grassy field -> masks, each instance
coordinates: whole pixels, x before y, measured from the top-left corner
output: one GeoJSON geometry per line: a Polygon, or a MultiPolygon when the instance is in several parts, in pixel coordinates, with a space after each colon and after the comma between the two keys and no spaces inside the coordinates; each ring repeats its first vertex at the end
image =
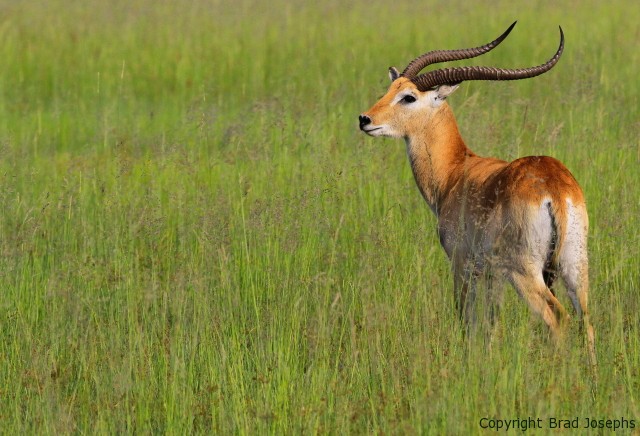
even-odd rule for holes
{"type": "Polygon", "coordinates": [[[640,433],[640,144],[639,64],[640,9],[634,1],[492,2],[398,0],[393,2],[214,1],[4,1],[0,2],[0,428],[2,434],[107,433],[169,433],[268,434],[297,433],[480,434],[480,419],[541,418],[548,433],[548,418],[635,419],[635,434],[640,433]],[[357,130],[357,116],[386,91],[388,66],[400,67],[425,50],[480,45],[501,33],[516,18],[520,22],[508,40],[493,53],[465,64],[487,63],[507,67],[530,66],[546,60],[557,47],[559,23],[567,35],[565,54],[553,71],[533,80],[510,83],[466,83],[450,100],[467,143],[477,154],[508,158],[545,153],[563,160],[584,187],[590,213],[591,305],[597,338],[598,384],[593,383],[577,322],[572,324],[564,347],[553,349],[540,322],[510,290],[490,349],[465,339],[454,309],[451,273],[435,229],[435,219],[417,191],[401,141],[368,138],[357,130]]]}

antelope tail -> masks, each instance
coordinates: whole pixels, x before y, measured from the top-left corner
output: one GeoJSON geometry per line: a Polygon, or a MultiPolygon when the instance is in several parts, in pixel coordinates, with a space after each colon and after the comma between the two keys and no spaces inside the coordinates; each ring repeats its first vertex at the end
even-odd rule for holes
{"type": "Polygon", "coordinates": [[[568,217],[568,206],[566,201],[560,198],[553,198],[549,204],[549,212],[551,217],[554,233],[554,237],[552,238],[551,251],[549,258],[549,266],[554,270],[558,270],[560,261],[559,259],[567,233],[568,217]]]}

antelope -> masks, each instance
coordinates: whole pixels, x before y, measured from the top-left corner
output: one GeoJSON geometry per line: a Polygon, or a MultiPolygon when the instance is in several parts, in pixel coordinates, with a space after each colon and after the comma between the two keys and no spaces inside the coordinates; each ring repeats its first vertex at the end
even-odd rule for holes
{"type": "Polygon", "coordinates": [[[415,181],[424,199],[436,216],[440,241],[452,265],[457,310],[467,326],[474,324],[473,306],[476,295],[476,283],[481,276],[486,283],[491,325],[500,299],[500,292],[492,285],[494,276],[509,281],[532,311],[545,321],[552,338],[557,340],[565,328],[569,316],[552,289],[555,278],[561,277],[586,336],[590,360],[595,365],[594,330],[589,320],[588,301],[588,260],[587,245],[588,217],[583,192],[571,173],[560,161],[548,156],[523,157],[510,162],[490,157],[481,157],[469,149],[461,136],[453,113],[446,100],[465,80],[517,80],[535,77],[548,71],[556,65],[564,49],[564,34],[560,26],[560,45],[553,57],[544,64],[530,68],[510,69],[478,66],[443,68],[419,74],[425,67],[435,63],[472,58],[487,53],[501,43],[515,26],[515,22],[493,42],[475,48],[431,51],[411,61],[401,74],[395,67],[389,68],[390,86],[386,94],[367,111],[359,115],[359,128],[367,134],[376,137],[404,138],[407,152],[415,181]]]}

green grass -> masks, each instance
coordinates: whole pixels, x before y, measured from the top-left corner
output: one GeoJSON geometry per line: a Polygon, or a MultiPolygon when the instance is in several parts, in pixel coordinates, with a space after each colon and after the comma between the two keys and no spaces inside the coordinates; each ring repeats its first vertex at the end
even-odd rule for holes
{"type": "Polygon", "coordinates": [[[506,2],[342,2],[330,0],[319,5],[292,1],[99,2],[0,2],[0,336],[0,432],[8,434],[76,432],[87,433],[408,433],[453,434],[480,433],[479,418],[627,418],[640,428],[640,230],[640,178],[638,50],[640,11],[633,1],[506,2]],[[464,136],[475,153],[506,158],[545,153],[563,160],[584,187],[590,213],[591,305],[597,337],[598,385],[593,384],[577,323],[573,323],[564,348],[555,349],[546,341],[544,328],[509,290],[491,349],[465,339],[454,309],[451,273],[435,232],[435,219],[417,192],[401,141],[368,138],[357,131],[357,117],[387,89],[387,67],[400,67],[425,50],[477,45],[499,34],[516,18],[517,29],[497,51],[467,64],[489,63],[508,68],[544,62],[556,49],[559,23],[568,37],[564,56],[552,72],[534,80],[511,83],[467,83],[450,99],[464,136]]]}

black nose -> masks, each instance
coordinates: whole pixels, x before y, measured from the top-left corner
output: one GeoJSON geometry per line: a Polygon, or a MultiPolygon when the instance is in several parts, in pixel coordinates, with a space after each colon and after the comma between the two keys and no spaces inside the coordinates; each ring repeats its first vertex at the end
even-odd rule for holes
{"type": "Polygon", "coordinates": [[[371,123],[371,119],[368,116],[364,115],[360,115],[359,118],[359,126],[362,131],[363,129],[363,127],[371,123]]]}

